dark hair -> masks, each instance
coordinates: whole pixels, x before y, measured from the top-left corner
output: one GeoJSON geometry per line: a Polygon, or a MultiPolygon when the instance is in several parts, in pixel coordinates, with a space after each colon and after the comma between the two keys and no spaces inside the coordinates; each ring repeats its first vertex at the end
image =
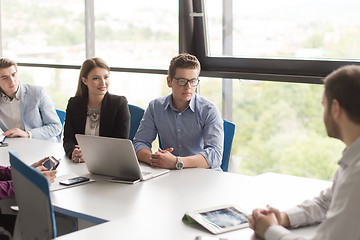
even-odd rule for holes
{"type": "Polygon", "coordinates": [[[7,68],[12,66],[16,67],[15,68],[17,72],[17,63],[14,61],[10,59],[6,58],[1,58],[0,61],[0,68],[7,68]]]}
{"type": "Polygon", "coordinates": [[[334,99],[338,101],[340,105],[346,112],[350,120],[360,125],[360,66],[356,65],[350,65],[339,68],[330,74],[324,79],[325,89],[325,95],[327,99],[329,108],[330,108],[334,99]]]}
{"type": "Polygon", "coordinates": [[[110,68],[103,59],[99,58],[89,58],[85,60],[81,67],[79,76],[77,90],[75,96],[87,97],[88,95],[88,87],[83,83],[82,78],[82,77],[87,78],[90,71],[97,67],[107,69],[110,73],[110,68]]]}
{"type": "Polygon", "coordinates": [[[172,58],[172,59],[170,63],[168,71],[168,75],[171,77],[174,77],[176,73],[176,69],[178,68],[193,69],[198,69],[200,72],[201,68],[200,63],[196,57],[190,54],[186,53],[182,53],[172,58]]]}

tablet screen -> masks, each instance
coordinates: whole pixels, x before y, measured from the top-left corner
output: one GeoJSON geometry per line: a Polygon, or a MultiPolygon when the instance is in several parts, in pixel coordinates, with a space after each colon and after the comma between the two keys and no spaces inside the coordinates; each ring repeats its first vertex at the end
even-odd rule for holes
{"type": "Polygon", "coordinates": [[[220,228],[226,228],[234,226],[237,226],[248,222],[247,217],[245,214],[239,211],[233,207],[228,207],[230,208],[226,208],[209,211],[200,213],[200,215],[204,217],[206,220],[219,227],[220,228]]]}

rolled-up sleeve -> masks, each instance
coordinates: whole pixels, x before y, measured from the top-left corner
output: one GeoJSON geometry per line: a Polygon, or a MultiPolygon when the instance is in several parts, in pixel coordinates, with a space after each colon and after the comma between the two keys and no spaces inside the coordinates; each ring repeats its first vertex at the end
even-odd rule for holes
{"type": "Polygon", "coordinates": [[[204,156],[204,157],[208,163],[211,169],[220,169],[221,163],[222,165],[223,147],[224,139],[223,120],[217,108],[213,107],[208,113],[205,119],[205,124],[203,129],[204,145],[204,150],[199,153],[204,156]]]}

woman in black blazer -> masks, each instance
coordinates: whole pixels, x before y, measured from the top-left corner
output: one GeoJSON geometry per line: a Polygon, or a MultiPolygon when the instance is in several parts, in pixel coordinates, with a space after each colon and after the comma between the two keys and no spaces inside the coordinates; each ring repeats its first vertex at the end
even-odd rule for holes
{"type": "Polygon", "coordinates": [[[130,116],[126,97],[122,96],[113,95],[108,92],[110,68],[101,58],[88,58],[82,65],[78,82],[78,87],[75,96],[69,99],[66,111],[66,116],[64,128],[64,138],[63,145],[67,156],[74,162],[85,162],[75,138],[75,134],[81,134],[120,138],[128,139],[129,135],[130,121],[130,116]]]}

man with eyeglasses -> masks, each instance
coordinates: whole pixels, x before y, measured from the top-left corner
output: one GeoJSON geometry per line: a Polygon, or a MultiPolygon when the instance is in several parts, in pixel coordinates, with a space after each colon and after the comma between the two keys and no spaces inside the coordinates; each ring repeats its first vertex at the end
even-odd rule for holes
{"type": "Polygon", "coordinates": [[[222,161],[223,143],[224,139],[223,126],[223,121],[216,105],[195,93],[200,80],[198,79],[200,72],[200,64],[196,57],[189,54],[184,53],[177,56],[172,59],[168,71],[167,84],[172,90],[172,94],[151,101],[145,113],[138,130],[134,138],[134,146],[139,160],[147,163],[154,167],[170,169],[178,169],[199,167],[200,168],[209,168],[221,171],[220,165],[222,161]],[[160,139],[161,145],[157,152],[153,153],[151,151],[152,143],[155,139],[157,135],[160,139]]]}

